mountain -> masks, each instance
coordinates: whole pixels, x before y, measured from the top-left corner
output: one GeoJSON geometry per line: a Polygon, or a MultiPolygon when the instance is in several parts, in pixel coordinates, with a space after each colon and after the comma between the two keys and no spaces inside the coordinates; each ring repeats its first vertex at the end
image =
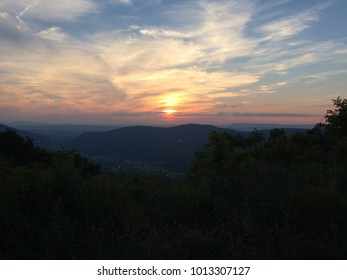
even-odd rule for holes
{"type": "MultiPolygon", "coordinates": [[[[298,128],[279,128],[277,129],[282,129],[285,133],[287,137],[291,137],[294,134],[300,133],[304,133],[308,131],[310,129],[298,128]]],[[[258,131],[262,132],[264,137],[267,138],[269,137],[272,129],[270,130],[260,130],[258,131]]],[[[275,127],[274,129],[276,129],[275,127]]]]}
{"type": "MultiPolygon", "coordinates": [[[[201,151],[203,147],[208,141],[208,135],[213,131],[223,131],[235,135],[248,136],[249,132],[235,130],[208,125],[191,124],[169,127],[135,126],[119,128],[105,131],[109,126],[67,125],[45,125],[21,123],[17,123],[15,128],[4,125],[0,125],[0,131],[7,129],[11,129],[17,131],[20,135],[29,137],[33,139],[35,144],[42,148],[49,149],[56,149],[62,147],[78,149],[83,154],[102,166],[108,169],[122,171],[138,171],[148,173],[155,173],[165,171],[183,173],[187,171],[196,152],[201,151]],[[40,128],[46,135],[37,132],[40,128]],[[19,129],[20,126],[29,130],[19,129]],[[67,140],[61,145],[64,139],[67,140]]],[[[288,136],[306,130],[295,128],[283,128],[288,136]]],[[[270,135],[270,130],[261,130],[266,138],[270,135]]]]}
{"type": "Polygon", "coordinates": [[[20,130],[15,128],[0,124],[0,132],[6,131],[8,129],[16,131],[17,133],[23,137],[28,137],[30,138],[35,142],[33,143],[41,148],[52,150],[56,149],[57,147],[57,143],[51,138],[45,135],[35,133],[24,130],[20,130]]]}
{"type": "Polygon", "coordinates": [[[5,124],[11,127],[21,130],[30,131],[39,134],[43,134],[55,139],[55,141],[59,144],[69,141],[79,135],[86,132],[100,132],[109,131],[109,130],[122,127],[122,125],[115,126],[107,125],[86,125],[64,124],[52,124],[36,123],[32,122],[16,121],[18,122],[7,123],[5,124]]]}
{"type": "Polygon", "coordinates": [[[278,124],[258,123],[234,123],[236,124],[231,124],[224,126],[220,126],[222,127],[231,129],[239,131],[251,131],[255,129],[262,130],[269,130],[279,128],[281,128],[285,130],[289,129],[300,129],[305,130],[313,128],[314,124],[278,124]]]}
{"type": "Polygon", "coordinates": [[[233,130],[221,128],[209,125],[190,124],[164,128],[160,127],[140,126],[125,127],[104,132],[83,133],[64,145],[70,148],[76,148],[82,153],[89,156],[103,156],[120,158],[125,160],[152,161],[160,162],[161,166],[179,172],[185,172],[189,167],[195,153],[201,150],[203,145],[207,143],[209,133],[213,131],[225,131],[234,135],[240,133],[233,130]]]}

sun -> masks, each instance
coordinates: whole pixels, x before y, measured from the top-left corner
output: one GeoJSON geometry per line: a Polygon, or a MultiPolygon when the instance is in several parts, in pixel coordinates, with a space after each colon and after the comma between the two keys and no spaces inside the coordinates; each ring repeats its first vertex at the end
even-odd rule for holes
{"type": "Polygon", "coordinates": [[[172,109],[167,109],[162,112],[165,113],[169,116],[177,112],[176,110],[172,109]]]}
{"type": "Polygon", "coordinates": [[[167,116],[165,117],[169,117],[171,118],[178,112],[176,107],[179,105],[179,98],[176,96],[166,96],[166,97],[160,100],[160,105],[162,109],[162,111],[161,112],[167,116]]]}

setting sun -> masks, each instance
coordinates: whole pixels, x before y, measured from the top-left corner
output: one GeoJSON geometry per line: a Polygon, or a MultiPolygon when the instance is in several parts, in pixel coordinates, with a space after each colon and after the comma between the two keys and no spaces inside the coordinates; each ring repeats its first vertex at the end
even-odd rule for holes
{"type": "Polygon", "coordinates": [[[159,101],[159,104],[161,112],[165,114],[167,117],[171,116],[175,113],[177,113],[177,111],[179,104],[179,98],[178,96],[174,96],[170,95],[172,96],[167,96],[159,101]]]}
{"type": "Polygon", "coordinates": [[[171,109],[169,109],[162,111],[168,115],[172,115],[172,114],[177,112],[178,111],[171,109]]]}

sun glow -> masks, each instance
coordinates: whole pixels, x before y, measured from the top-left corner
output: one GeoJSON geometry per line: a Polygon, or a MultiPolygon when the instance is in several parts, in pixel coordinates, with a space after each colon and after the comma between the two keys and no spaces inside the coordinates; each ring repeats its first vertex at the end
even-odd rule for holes
{"type": "Polygon", "coordinates": [[[179,102],[179,98],[177,97],[171,97],[173,98],[166,99],[163,101],[163,105],[167,107],[173,107],[177,106],[179,102]]]}
{"type": "Polygon", "coordinates": [[[169,116],[177,112],[176,110],[170,109],[166,109],[168,110],[164,110],[163,113],[165,113],[169,116]]]}
{"type": "Polygon", "coordinates": [[[179,105],[180,101],[178,96],[174,96],[170,95],[172,96],[167,96],[159,101],[160,106],[161,108],[161,112],[165,114],[168,117],[172,117],[176,112],[177,114],[177,106],[179,105]]]}

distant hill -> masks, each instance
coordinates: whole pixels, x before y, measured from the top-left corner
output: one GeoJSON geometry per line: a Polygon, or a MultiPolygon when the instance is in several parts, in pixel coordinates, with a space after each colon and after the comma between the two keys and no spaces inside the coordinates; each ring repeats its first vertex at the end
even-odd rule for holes
{"type": "Polygon", "coordinates": [[[16,131],[18,134],[24,137],[28,137],[32,139],[34,142],[34,144],[42,148],[46,149],[53,150],[57,148],[57,144],[55,140],[45,135],[35,133],[24,130],[20,130],[15,128],[0,124],[0,132],[2,132],[8,129],[16,131]]]}
{"type": "Polygon", "coordinates": [[[172,170],[183,172],[187,170],[196,152],[200,151],[207,142],[209,133],[213,131],[225,131],[234,135],[241,133],[233,130],[221,128],[209,125],[188,124],[179,126],[164,128],[160,127],[140,126],[126,127],[104,132],[84,133],[65,144],[64,146],[78,149],[81,153],[91,156],[111,156],[129,160],[148,160],[161,162],[163,166],[172,170]]]}
{"type": "Polygon", "coordinates": [[[60,144],[68,141],[83,133],[88,132],[103,132],[122,127],[122,125],[115,126],[107,125],[86,125],[64,124],[49,124],[29,122],[18,121],[5,124],[9,126],[21,130],[30,131],[35,133],[49,136],[50,138],[54,138],[56,142],[60,144]]]}
{"type": "MultiPolygon", "coordinates": [[[[294,134],[300,133],[304,133],[309,130],[308,129],[300,128],[283,128],[279,127],[279,129],[283,129],[287,137],[291,137],[294,134]]],[[[262,132],[265,138],[269,137],[270,133],[272,129],[270,130],[258,130],[262,132]]],[[[276,129],[275,127],[274,129],[276,129]]]]}
{"type": "Polygon", "coordinates": [[[305,130],[313,128],[314,124],[277,124],[257,123],[237,123],[235,124],[231,124],[224,126],[220,126],[222,127],[231,129],[239,131],[251,131],[255,129],[262,130],[269,130],[277,128],[282,128],[289,131],[292,129],[298,129],[305,130]]]}

